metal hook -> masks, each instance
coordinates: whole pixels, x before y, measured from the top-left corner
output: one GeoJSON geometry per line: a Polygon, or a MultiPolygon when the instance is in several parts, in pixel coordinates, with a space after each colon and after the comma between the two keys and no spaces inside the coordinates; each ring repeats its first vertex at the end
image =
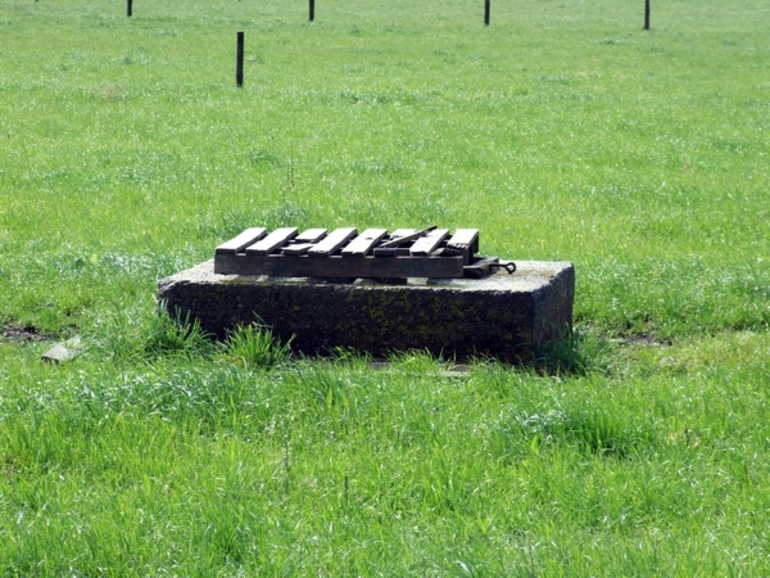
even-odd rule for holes
{"type": "Polygon", "coordinates": [[[489,267],[501,268],[505,269],[509,275],[514,273],[516,270],[516,264],[512,261],[503,262],[491,263],[489,267]]]}

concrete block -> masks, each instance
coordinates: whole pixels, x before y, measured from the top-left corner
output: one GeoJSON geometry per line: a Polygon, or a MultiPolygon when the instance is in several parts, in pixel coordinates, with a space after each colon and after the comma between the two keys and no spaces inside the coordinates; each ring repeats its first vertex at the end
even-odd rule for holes
{"type": "Polygon", "coordinates": [[[338,348],[351,348],[379,357],[406,350],[421,350],[439,356],[461,360],[481,356],[490,356],[508,363],[532,361],[545,347],[568,336],[572,326],[575,274],[571,263],[557,262],[516,261],[517,271],[511,275],[501,271],[482,279],[410,279],[404,285],[391,285],[361,278],[352,283],[338,283],[306,278],[287,278],[214,274],[212,260],[159,281],[158,297],[169,312],[198,319],[204,330],[223,339],[234,325],[260,322],[271,327],[275,335],[283,341],[291,340],[292,350],[306,354],[327,354],[338,348]]]}

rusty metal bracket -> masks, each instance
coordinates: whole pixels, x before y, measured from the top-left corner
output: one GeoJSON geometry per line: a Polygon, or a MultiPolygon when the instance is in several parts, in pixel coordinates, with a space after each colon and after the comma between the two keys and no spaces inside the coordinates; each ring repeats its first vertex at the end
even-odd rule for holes
{"type": "Polygon", "coordinates": [[[464,267],[464,277],[477,279],[486,277],[492,274],[495,269],[505,269],[509,274],[513,274],[516,270],[516,264],[512,261],[500,261],[498,257],[483,257],[476,260],[470,265],[464,267]]]}

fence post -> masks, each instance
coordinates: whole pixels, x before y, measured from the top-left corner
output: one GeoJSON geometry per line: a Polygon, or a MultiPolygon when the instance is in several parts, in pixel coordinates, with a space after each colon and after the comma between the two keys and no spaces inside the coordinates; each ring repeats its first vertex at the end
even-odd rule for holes
{"type": "Polygon", "coordinates": [[[644,29],[646,30],[650,30],[650,0],[645,0],[645,20],[644,29]]]}
{"type": "Polygon", "coordinates": [[[236,69],[236,83],[238,87],[243,87],[243,71],[244,49],[244,32],[240,30],[237,34],[237,46],[236,69]]]}
{"type": "Polygon", "coordinates": [[[132,16],[132,8],[133,0],[127,0],[127,16],[130,17],[132,16]]]}
{"type": "Polygon", "coordinates": [[[315,0],[309,0],[309,21],[314,21],[315,4],[315,0]]]}
{"type": "Polygon", "coordinates": [[[484,25],[488,26],[490,21],[490,0],[485,0],[484,25]]]}

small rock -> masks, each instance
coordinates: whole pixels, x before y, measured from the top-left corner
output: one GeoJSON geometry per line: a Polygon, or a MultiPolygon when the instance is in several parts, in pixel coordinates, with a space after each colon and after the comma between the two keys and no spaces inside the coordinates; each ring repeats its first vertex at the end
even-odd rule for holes
{"type": "Polygon", "coordinates": [[[58,343],[56,344],[42,355],[41,360],[51,363],[61,363],[72,360],[81,353],[80,347],[81,341],[79,336],[77,336],[64,342],[58,343]]]}

